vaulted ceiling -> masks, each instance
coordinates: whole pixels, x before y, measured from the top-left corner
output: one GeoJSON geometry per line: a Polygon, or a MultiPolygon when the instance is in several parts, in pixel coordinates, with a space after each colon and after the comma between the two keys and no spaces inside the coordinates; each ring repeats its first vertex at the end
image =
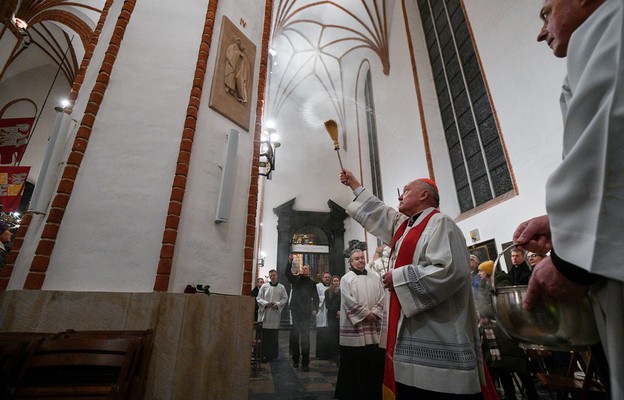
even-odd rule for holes
{"type": "MultiPolygon", "coordinates": [[[[375,58],[382,66],[384,73],[389,74],[388,37],[394,0],[351,0],[329,1],[299,0],[276,0],[274,6],[273,31],[271,41],[272,62],[267,109],[264,115],[270,118],[278,118],[285,104],[289,101],[298,101],[309,115],[328,114],[316,112],[318,107],[330,108],[340,121],[344,123],[347,91],[344,86],[345,80],[358,66],[365,59],[375,58]]],[[[318,126],[321,121],[309,121],[318,126]]]]}
{"type": "MultiPolygon", "coordinates": [[[[329,1],[299,0],[274,0],[273,31],[271,41],[272,55],[271,92],[267,113],[278,115],[285,101],[293,96],[306,97],[311,85],[318,94],[319,87],[331,100],[334,110],[340,117],[344,117],[343,81],[347,62],[359,62],[366,57],[377,57],[387,74],[390,67],[388,60],[388,32],[394,0],[351,0],[329,1]]],[[[19,30],[23,39],[20,48],[16,49],[8,63],[12,67],[0,74],[0,78],[48,64],[56,66],[69,83],[73,82],[81,60],[104,7],[113,0],[3,0],[0,6],[0,22],[9,22],[14,17],[26,24],[19,30]]],[[[13,23],[7,23],[12,29],[16,29],[13,23]]]]}
{"type": "Polygon", "coordinates": [[[59,70],[71,85],[74,79],[85,49],[89,42],[107,0],[4,0],[0,9],[0,21],[6,26],[13,30],[17,29],[21,39],[20,47],[16,48],[8,62],[4,77],[48,64],[60,66],[59,70]]]}

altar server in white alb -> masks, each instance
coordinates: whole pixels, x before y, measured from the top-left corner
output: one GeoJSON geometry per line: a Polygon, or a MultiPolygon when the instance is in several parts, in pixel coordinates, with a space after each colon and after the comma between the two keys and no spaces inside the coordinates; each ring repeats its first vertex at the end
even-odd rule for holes
{"type": "Polygon", "coordinates": [[[288,300],[288,296],[284,285],[278,283],[278,275],[276,269],[269,270],[269,277],[270,281],[261,287],[257,298],[257,302],[259,306],[259,321],[262,321],[262,362],[270,362],[278,357],[278,338],[281,313],[288,300]]]}
{"type": "Polygon", "coordinates": [[[464,235],[450,217],[438,211],[439,195],[435,182],[428,179],[417,179],[407,184],[399,198],[398,211],[388,206],[365,189],[350,171],[341,171],[339,180],[353,190],[356,199],[347,207],[347,213],[367,230],[385,243],[391,243],[390,271],[383,275],[383,284],[388,290],[389,306],[384,309],[385,314],[381,345],[386,348],[384,376],[384,399],[482,399],[481,383],[485,383],[476,314],[469,276],[469,256],[464,235]]]}
{"type": "Polygon", "coordinates": [[[567,57],[567,76],[564,81],[561,99],[563,115],[563,161],[548,179],[546,189],[546,215],[522,223],[515,232],[513,240],[531,251],[544,253],[552,249],[551,254],[535,266],[525,301],[525,308],[531,309],[542,292],[564,301],[579,298],[589,292],[604,350],[608,358],[612,399],[624,399],[624,307],[624,165],[624,20],[622,0],[545,0],[540,13],[543,23],[537,41],[544,41],[557,57],[567,57]]]}
{"type": "Polygon", "coordinates": [[[325,306],[325,292],[329,287],[331,282],[332,276],[330,272],[323,272],[320,282],[316,284],[317,291],[319,298],[319,309],[316,315],[316,358],[324,360],[329,359],[332,353],[329,347],[330,342],[327,315],[327,310],[325,306]]]}
{"type": "Polygon", "coordinates": [[[359,399],[376,400],[382,398],[382,387],[385,351],[379,345],[385,292],[378,274],[367,267],[364,253],[359,249],[352,252],[349,259],[350,269],[342,278],[340,282],[341,301],[340,326],[340,363],[336,386],[335,398],[341,400],[359,399]]]}

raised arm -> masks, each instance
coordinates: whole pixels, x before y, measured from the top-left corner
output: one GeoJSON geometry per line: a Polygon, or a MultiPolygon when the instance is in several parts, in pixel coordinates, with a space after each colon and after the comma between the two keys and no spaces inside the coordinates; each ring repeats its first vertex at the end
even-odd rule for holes
{"type": "Polygon", "coordinates": [[[291,284],[295,282],[297,280],[297,276],[293,275],[292,268],[293,256],[291,253],[289,256],[289,260],[286,268],[285,275],[288,280],[291,284]]]}

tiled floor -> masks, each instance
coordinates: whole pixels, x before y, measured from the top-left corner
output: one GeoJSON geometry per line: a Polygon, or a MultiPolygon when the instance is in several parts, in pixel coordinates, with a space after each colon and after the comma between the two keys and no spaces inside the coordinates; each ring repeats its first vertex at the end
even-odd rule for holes
{"type": "Polygon", "coordinates": [[[311,332],[311,359],[309,372],[303,372],[301,368],[293,369],[291,359],[288,353],[288,340],[289,330],[279,330],[279,355],[278,359],[270,363],[263,364],[256,377],[250,377],[250,393],[249,400],[320,400],[333,399],[338,368],[333,362],[315,359],[315,332],[311,332]]]}

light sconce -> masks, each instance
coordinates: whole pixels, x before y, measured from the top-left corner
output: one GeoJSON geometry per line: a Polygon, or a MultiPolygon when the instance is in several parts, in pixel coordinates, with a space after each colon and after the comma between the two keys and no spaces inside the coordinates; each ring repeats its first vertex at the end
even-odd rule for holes
{"type": "Polygon", "coordinates": [[[28,48],[32,41],[31,37],[27,30],[28,28],[28,23],[22,19],[18,18],[13,15],[12,17],[12,21],[16,28],[17,28],[18,32],[22,37],[22,49],[28,48]]]}
{"type": "Polygon", "coordinates": [[[277,131],[273,128],[268,128],[262,131],[262,139],[260,145],[260,158],[259,162],[260,170],[259,175],[267,177],[267,179],[271,180],[271,175],[275,168],[276,149],[281,146],[281,143],[277,141],[277,131]]]}
{"type": "Polygon", "coordinates": [[[269,69],[272,73],[272,67],[277,65],[278,61],[277,60],[277,51],[272,47],[270,47],[268,51],[269,52],[268,61],[269,69]]]}
{"type": "Polygon", "coordinates": [[[17,18],[14,14],[12,17],[12,21],[13,23],[18,29],[25,30],[28,28],[28,23],[25,21],[19,18],[17,18]]]}

